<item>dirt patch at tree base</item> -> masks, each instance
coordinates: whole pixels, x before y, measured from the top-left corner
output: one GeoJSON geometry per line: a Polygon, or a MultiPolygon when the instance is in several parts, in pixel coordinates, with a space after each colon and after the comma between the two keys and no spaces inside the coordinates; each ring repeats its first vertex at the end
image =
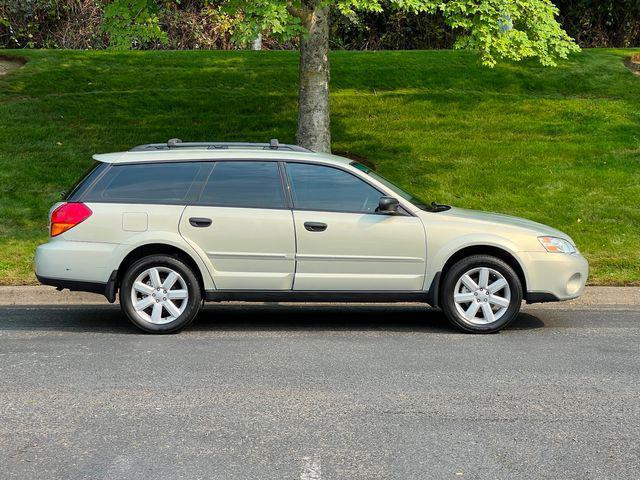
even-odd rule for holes
{"type": "Polygon", "coordinates": [[[625,60],[625,64],[634,74],[639,75],[640,75],[640,54],[635,54],[625,60]]]}
{"type": "Polygon", "coordinates": [[[27,62],[24,60],[19,58],[5,57],[0,56],[0,76],[4,75],[10,72],[23,66],[27,62]]]}

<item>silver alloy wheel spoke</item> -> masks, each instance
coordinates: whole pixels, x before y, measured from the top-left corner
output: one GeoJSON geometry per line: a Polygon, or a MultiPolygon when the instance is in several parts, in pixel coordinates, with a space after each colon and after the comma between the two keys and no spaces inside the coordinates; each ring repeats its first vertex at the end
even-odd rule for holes
{"type": "Polygon", "coordinates": [[[177,299],[183,299],[187,298],[187,290],[169,290],[167,294],[167,298],[172,300],[177,299]]]}
{"type": "Polygon", "coordinates": [[[189,297],[187,285],[183,277],[177,272],[168,267],[160,266],[150,268],[140,273],[133,283],[130,292],[132,305],[140,320],[157,325],[167,324],[177,319],[187,308],[189,297]]]}
{"type": "Polygon", "coordinates": [[[137,291],[141,293],[143,293],[147,295],[151,295],[154,291],[153,287],[138,281],[134,283],[133,288],[137,291]]]}
{"type": "Polygon", "coordinates": [[[454,301],[458,303],[462,303],[474,301],[475,297],[473,292],[466,292],[464,293],[455,293],[454,296],[454,301]]]}
{"type": "Polygon", "coordinates": [[[162,283],[160,279],[159,272],[157,268],[154,268],[150,270],[149,274],[151,281],[152,286],[156,288],[161,287],[162,283]]]}
{"type": "Polygon", "coordinates": [[[135,310],[138,311],[143,310],[154,304],[155,300],[151,296],[148,296],[144,297],[140,300],[134,305],[135,310]]]}
{"type": "Polygon", "coordinates": [[[163,283],[162,286],[165,290],[169,290],[175,283],[179,275],[175,272],[171,272],[166,278],[163,283]]]}
{"type": "Polygon", "coordinates": [[[155,303],[153,307],[151,318],[152,323],[160,323],[162,319],[161,314],[162,316],[162,307],[159,303],[155,303]]]}
{"type": "Polygon", "coordinates": [[[487,268],[482,268],[480,269],[478,285],[484,288],[488,287],[489,275],[489,269],[487,268]]]}
{"type": "Polygon", "coordinates": [[[174,317],[178,317],[180,315],[180,311],[179,310],[171,300],[167,299],[163,304],[165,309],[167,310],[170,315],[174,317]]]}
{"type": "Polygon", "coordinates": [[[495,293],[504,287],[507,283],[505,279],[504,278],[500,278],[487,287],[489,288],[488,289],[491,294],[495,293]]]}
{"type": "Polygon", "coordinates": [[[480,306],[479,303],[474,302],[473,301],[465,312],[465,316],[468,320],[472,320],[475,316],[478,311],[480,306]]]}
{"type": "Polygon", "coordinates": [[[500,306],[501,307],[507,307],[509,306],[509,302],[510,301],[505,298],[493,295],[491,295],[489,299],[489,303],[500,306]]]}
{"type": "Polygon", "coordinates": [[[494,314],[494,313],[489,303],[485,302],[484,302],[480,305],[482,305],[483,314],[484,318],[489,322],[487,323],[492,323],[496,320],[494,314]]]}
{"type": "Polygon", "coordinates": [[[477,325],[488,325],[500,319],[507,311],[511,303],[511,293],[509,285],[505,277],[498,271],[489,267],[475,267],[461,275],[456,283],[453,294],[453,298],[456,309],[461,318],[470,323],[477,325]]]}
{"type": "Polygon", "coordinates": [[[473,281],[469,275],[464,275],[461,279],[462,283],[471,291],[475,291],[479,288],[478,283],[477,285],[475,281],[473,281]]]}

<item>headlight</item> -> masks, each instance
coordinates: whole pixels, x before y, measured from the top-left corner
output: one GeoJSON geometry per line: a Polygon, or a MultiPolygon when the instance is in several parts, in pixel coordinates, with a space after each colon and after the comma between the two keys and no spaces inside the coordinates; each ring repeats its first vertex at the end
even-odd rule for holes
{"type": "Polygon", "coordinates": [[[569,254],[576,253],[577,249],[568,241],[564,239],[555,237],[544,236],[538,238],[540,242],[548,252],[555,253],[564,253],[569,254]]]}

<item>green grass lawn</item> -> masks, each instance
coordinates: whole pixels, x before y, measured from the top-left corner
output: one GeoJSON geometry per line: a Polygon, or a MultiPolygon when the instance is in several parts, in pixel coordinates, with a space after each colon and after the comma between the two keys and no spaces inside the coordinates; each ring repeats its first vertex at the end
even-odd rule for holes
{"type": "MultiPolygon", "coordinates": [[[[532,62],[500,65],[492,70],[480,66],[472,53],[442,51],[382,52],[332,52],[331,98],[333,149],[369,158],[382,174],[425,198],[464,207],[508,213],[546,223],[569,233],[591,262],[591,284],[640,284],[640,77],[632,74],[622,63],[634,50],[587,50],[554,68],[544,68],[532,62]]],[[[0,51],[1,55],[26,57],[28,64],[0,79],[0,284],[33,283],[32,260],[35,245],[46,240],[47,210],[91,163],[91,154],[126,149],[137,144],[169,139],[265,141],[273,137],[292,143],[295,137],[297,79],[297,55],[292,52],[142,52],[0,51]]]]}

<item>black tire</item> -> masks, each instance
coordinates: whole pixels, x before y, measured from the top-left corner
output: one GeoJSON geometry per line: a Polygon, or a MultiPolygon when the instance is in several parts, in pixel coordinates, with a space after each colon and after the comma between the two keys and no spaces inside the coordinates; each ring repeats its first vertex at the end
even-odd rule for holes
{"type": "MultiPolygon", "coordinates": [[[[120,288],[120,304],[123,312],[135,326],[148,333],[160,334],[175,333],[189,325],[194,319],[199,311],[202,301],[202,294],[198,280],[192,269],[179,259],[171,256],[159,254],[145,257],[132,264],[123,275],[120,288]],[[140,317],[133,306],[132,291],[133,284],[138,276],[147,270],[153,267],[163,269],[170,269],[180,275],[188,293],[188,298],[184,300],[178,300],[182,309],[182,302],[186,302],[185,308],[179,316],[167,323],[157,324],[145,320],[140,317]]],[[[169,313],[166,309],[162,313],[169,313]]],[[[148,308],[153,308],[153,304],[148,308]]]]}
{"type": "MultiPolygon", "coordinates": [[[[501,259],[488,255],[474,255],[462,259],[455,263],[445,274],[441,288],[440,304],[446,316],[451,323],[465,332],[480,333],[492,333],[501,330],[514,320],[520,311],[523,295],[521,282],[515,270],[501,259]],[[499,318],[490,323],[480,324],[470,321],[458,311],[454,297],[456,285],[464,274],[475,269],[485,267],[494,270],[503,276],[508,285],[510,296],[509,305],[499,318]]],[[[482,299],[478,302],[478,297],[475,301],[482,306],[482,299]]],[[[474,300],[465,305],[470,307],[474,300]]],[[[491,315],[489,311],[486,319],[491,315]]],[[[479,314],[484,317],[484,313],[479,314]]]]}

